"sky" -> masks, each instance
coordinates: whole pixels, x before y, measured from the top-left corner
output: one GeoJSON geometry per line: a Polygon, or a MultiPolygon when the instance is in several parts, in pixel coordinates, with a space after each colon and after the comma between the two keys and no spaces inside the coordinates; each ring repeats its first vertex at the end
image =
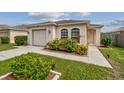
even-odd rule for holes
{"type": "Polygon", "coordinates": [[[92,23],[105,25],[104,26],[102,30],[104,32],[106,32],[114,30],[120,27],[124,27],[124,12],[0,12],[0,25],[2,25],[3,24],[12,26],[16,25],[25,24],[29,24],[48,21],[66,20],[88,20],[92,23]]]}

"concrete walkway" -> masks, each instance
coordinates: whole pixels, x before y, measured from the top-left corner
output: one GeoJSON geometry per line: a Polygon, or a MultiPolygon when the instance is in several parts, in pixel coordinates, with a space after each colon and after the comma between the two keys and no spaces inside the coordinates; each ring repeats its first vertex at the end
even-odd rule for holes
{"type": "Polygon", "coordinates": [[[23,47],[18,47],[18,49],[14,49],[0,52],[0,61],[4,60],[17,56],[28,53],[29,52],[33,52],[41,54],[53,56],[66,59],[74,60],[83,62],[97,65],[107,67],[112,68],[112,67],[109,63],[104,57],[101,53],[97,48],[98,47],[93,46],[89,46],[88,55],[89,56],[81,56],[68,53],[61,53],[63,52],[59,53],[61,52],[51,51],[45,50],[41,47],[31,46],[21,46],[23,47]]]}

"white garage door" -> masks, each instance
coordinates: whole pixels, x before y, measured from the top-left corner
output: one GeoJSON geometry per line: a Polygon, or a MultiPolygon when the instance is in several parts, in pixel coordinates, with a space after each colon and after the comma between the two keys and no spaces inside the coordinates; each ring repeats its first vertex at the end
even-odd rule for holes
{"type": "Polygon", "coordinates": [[[33,45],[42,46],[44,46],[46,43],[46,30],[42,30],[38,31],[34,31],[33,34],[33,45]]]}

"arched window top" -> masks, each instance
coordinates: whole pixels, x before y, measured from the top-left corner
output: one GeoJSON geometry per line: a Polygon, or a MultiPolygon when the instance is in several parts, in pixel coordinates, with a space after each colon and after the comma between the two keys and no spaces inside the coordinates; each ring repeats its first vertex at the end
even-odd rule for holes
{"type": "Polygon", "coordinates": [[[74,28],[70,31],[80,31],[80,29],[78,28],[74,28]]]}
{"type": "Polygon", "coordinates": [[[64,28],[64,29],[61,30],[61,32],[64,31],[68,31],[68,30],[64,28]]]}
{"type": "Polygon", "coordinates": [[[68,30],[66,29],[62,29],[61,32],[61,38],[63,39],[64,38],[68,38],[68,30]]]}

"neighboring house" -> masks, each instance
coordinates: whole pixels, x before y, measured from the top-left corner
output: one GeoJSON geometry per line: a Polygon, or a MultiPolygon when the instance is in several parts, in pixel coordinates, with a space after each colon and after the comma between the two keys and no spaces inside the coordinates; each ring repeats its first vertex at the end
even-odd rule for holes
{"type": "Polygon", "coordinates": [[[120,27],[122,28],[119,28],[109,32],[102,33],[102,35],[107,35],[112,37],[112,44],[115,45],[119,46],[124,47],[124,27],[120,27]]]}
{"type": "Polygon", "coordinates": [[[57,38],[72,38],[76,40],[79,44],[86,44],[99,46],[100,44],[100,31],[103,26],[104,25],[94,24],[90,24],[90,21],[84,20],[61,20],[63,21],[48,22],[33,24],[30,25],[29,28],[28,41],[30,45],[33,45],[42,46],[46,45],[46,43],[57,38]]]}
{"type": "Polygon", "coordinates": [[[21,24],[19,27],[20,27],[19,29],[18,26],[13,27],[12,27],[5,25],[0,25],[0,37],[8,36],[10,39],[10,43],[15,43],[14,38],[15,36],[19,36],[26,35],[27,37],[28,31],[25,27],[25,29],[21,29],[21,26],[20,28],[21,24]]]}

